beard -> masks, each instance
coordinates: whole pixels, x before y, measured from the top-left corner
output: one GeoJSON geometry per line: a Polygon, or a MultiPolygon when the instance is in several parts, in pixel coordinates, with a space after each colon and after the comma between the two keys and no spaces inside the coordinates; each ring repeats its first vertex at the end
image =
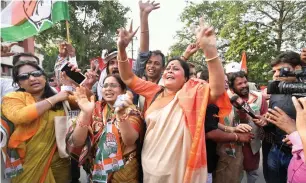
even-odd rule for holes
{"type": "Polygon", "coordinates": [[[113,71],[112,69],[112,74],[119,74],[119,70],[118,69],[114,69],[113,71]]]}
{"type": "Polygon", "coordinates": [[[240,88],[242,89],[238,90],[235,88],[233,88],[234,94],[235,92],[238,96],[243,97],[248,97],[249,93],[249,87],[243,87],[245,88],[240,88]]]}

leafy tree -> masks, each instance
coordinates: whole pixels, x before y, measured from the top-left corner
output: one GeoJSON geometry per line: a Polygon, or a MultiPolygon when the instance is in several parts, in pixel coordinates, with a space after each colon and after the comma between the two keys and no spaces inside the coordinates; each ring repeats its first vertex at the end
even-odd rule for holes
{"type": "MultiPolygon", "coordinates": [[[[185,23],[184,28],[177,32],[177,43],[171,47],[171,54],[181,55],[187,44],[193,41],[192,32],[199,19],[202,15],[208,23],[214,26],[218,37],[218,47],[221,57],[227,62],[235,61],[240,62],[242,51],[246,51],[248,57],[247,60],[249,75],[249,79],[254,81],[263,83],[271,78],[267,74],[270,69],[269,65],[272,58],[284,50],[298,50],[306,45],[306,1],[300,1],[249,1],[245,2],[239,1],[218,1],[212,2],[204,1],[199,4],[189,3],[180,16],[181,21],[185,23]]],[[[200,57],[194,57],[197,59],[191,61],[200,61],[200,57]]]]}
{"type": "MultiPolygon", "coordinates": [[[[120,4],[118,1],[111,1],[105,0],[103,1],[69,1],[70,21],[69,20],[70,28],[70,38],[74,47],[75,47],[76,51],[77,60],[81,69],[88,67],[90,59],[101,55],[102,49],[110,49],[115,47],[116,33],[117,28],[125,26],[127,20],[125,15],[129,9],[120,4]]],[[[35,37],[36,42],[42,45],[41,51],[45,55],[44,64],[44,68],[49,72],[53,70],[54,62],[57,57],[58,43],[64,40],[67,40],[66,35],[66,26],[64,20],[53,27],[53,28],[47,30],[35,37]]]]}

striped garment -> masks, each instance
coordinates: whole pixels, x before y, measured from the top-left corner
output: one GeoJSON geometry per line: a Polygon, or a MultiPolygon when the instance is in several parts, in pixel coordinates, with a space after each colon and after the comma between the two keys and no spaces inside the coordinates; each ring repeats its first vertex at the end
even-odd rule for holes
{"type": "Polygon", "coordinates": [[[12,149],[7,147],[8,141],[11,134],[13,133],[14,129],[14,124],[7,119],[2,115],[1,118],[1,136],[3,137],[1,143],[1,149],[4,162],[5,166],[4,172],[4,176],[6,179],[10,178],[15,177],[21,173],[23,172],[22,161],[21,163],[20,157],[16,150],[17,149],[12,149]]]}

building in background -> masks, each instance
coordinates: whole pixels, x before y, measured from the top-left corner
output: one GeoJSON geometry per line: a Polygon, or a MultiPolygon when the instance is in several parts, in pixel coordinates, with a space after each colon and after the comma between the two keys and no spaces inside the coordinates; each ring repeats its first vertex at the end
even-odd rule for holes
{"type": "MultiPolygon", "coordinates": [[[[2,42],[2,39],[1,42],[1,56],[0,60],[1,66],[1,77],[7,77],[11,78],[12,76],[12,72],[13,64],[12,66],[13,55],[17,53],[25,52],[29,52],[32,53],[38,57],[40,61],[40,66],[42,67],[43,60],[44,58],[42,54],[40,54],[35,44],[33,36],[23,41],[16,42],[16,44],[14,44],[6,42],[2,42]]],[[[1,0],[1,10],[3,10],[11,1],[12,0],[1,0]]],[[[3,18],[5,17],[1,17],[1,19],[3,18]]]]}

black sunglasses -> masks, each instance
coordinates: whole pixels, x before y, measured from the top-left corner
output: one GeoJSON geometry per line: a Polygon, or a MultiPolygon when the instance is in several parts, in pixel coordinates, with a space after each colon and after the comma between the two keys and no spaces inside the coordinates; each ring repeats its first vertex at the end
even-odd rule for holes
{"type": "Polygon", "coordinates": [[[17,78],[19,81],[23,81],[29,79],[30,76],[37,77],[39,77],[43,75],[43,71],[39,70],[35,70],[37,71],[33,71],[28,73],[19,74],[17,77],[17,78]]]}

